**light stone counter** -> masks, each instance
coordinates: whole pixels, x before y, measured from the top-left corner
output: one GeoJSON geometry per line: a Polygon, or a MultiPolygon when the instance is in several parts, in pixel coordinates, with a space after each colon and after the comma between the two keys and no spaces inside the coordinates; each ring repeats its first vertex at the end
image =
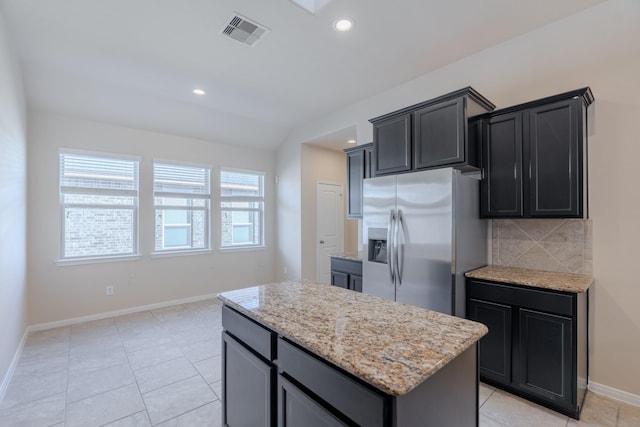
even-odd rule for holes
{"type": "Polygon", "coordinates": [[[305,281],[275,283],[221,293],[218,297],[221,301],[368,383],[393,396],[401,396],[411,391],[467,349],[489,331],[483,324],[386,300],[337,287],[305,281]]]}
{"type": "Polygon", "coordinates": [[[362,262],[363,258],[362,257],[362,253],[358,252],[344,252],[346,253],[341,253],[331,254],[330,257],[333,258],[338,258],[355,261],[362,262]]]}
{"type": "Polygon", "coordinates": [[[466,273],[465,276],[469,278],[509,283],[526,286],[576,293],[582,293],[587,291],[593,281],[593,277],[589,275],[553,272],[519,268],[491,265],[474,270],[466,273]]]}

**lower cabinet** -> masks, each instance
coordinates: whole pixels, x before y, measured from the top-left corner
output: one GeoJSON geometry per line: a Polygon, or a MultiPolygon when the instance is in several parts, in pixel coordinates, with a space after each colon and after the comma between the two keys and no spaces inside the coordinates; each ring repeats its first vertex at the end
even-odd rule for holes
{"type": "Polygon", "coordinates": [[[348,425],[338,420],[335,416],[307,394],[285,378],[283,375],[278,375],[278,409],[279,413],[278,418],[278,427],[294,427],[298,426],[315,427],[342,427],[348,425]]]}
{"type": "Polygon", "coordinates": [[[467,279],[467,311],[469,319],[484,323],[489,329],[489,333],[479,341],[479,371],[481,380],[578,419],[587,385],[588,369],[587,318],[588,304],[588,293],[579,294],[530,288],[503,283],[467,279]]]}
{"type": "Polygon", "coordinates": [[[233,377],[236,381],[225,381],[223,393],[224,409],[223,417],[225,426],[236,427],[244,426],[267,427],[274,426],[275,416],[273,396],[272,390],[275,386],[276,368],[262,359],[224,331],[223,338],[224,378],[233,377]]]}
{"type": "Polygon", "coordinates": [[[362,262],[354,260],[337,257],[331,257],[331,285],[353,290],[358,292],[362,292],[362,262]]]}
{"type": "Polygon", "coordinates": [[[572,363],[573,345],[572,341],[573,319],[569,317],[555,315],[527,309],[519,309],[519,316],[519,346],[520,350],[518,363],[517,382],[519,388],[539,397],[563,406],[571,407],[574,390],[572,388],[572,363]]]}
{"type": "Polygon", "coordinates": [[[479,371],[481,376],[485,378],[489,378],[506,383],[510,383],[512,376],[511,368],[512,340],[512,311],[510,306],[471,299],[468,304],[468,318],[482,322],[489,328],[489,333],[479,343],[479,371]]]}
{"type": "Polygon", "coordinates": [[[228,427],[380,427],[447,426],[478,426],[478,389],[477,346],[474,344],[447,364],[421,384],[403,396],[392,396],[377,388],[234,309],[224,304],[222,311],[223,330],[222,385],[222,403],[223,425],[228,427]]]}
{"type": "Polygon", "coordinates": [[[222,338],[222,403],[223,425],[229,427],[338,427],[343,426],[392,427],[392,397],[366,384],[283,338],[265,327],[225,305],[222,310],[223,329],[222,338]]]}

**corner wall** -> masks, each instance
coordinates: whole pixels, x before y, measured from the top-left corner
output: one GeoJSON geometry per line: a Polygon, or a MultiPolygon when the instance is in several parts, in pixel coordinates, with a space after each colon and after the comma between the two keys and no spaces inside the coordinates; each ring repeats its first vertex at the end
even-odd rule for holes
{"type": "Polygon", "coordinates": [[[28,239],[29,324],[36,324],[56,321],[210,294],[275,280],[274,270],[276,249],[274,176],[275,156],[273,152],[235,146],[89,121],[50,113],[31,112],[29,116],[29,192],[28,239]],[[133,260],[73,265],[57,265],[60,254],[60,216],[58,174],[58,155],[61,148],[75,149],[140,156],[139,242],[141,257],[133,260]],[[212,165],[211,253],[151,257],[154,243],[152,166],[154,158],[212,165]],[[220,251],[219,171],[220,167],[265,171],[265,234],[266,248],[253,250],[220,251]],[[115,286],[114,296],[105,296],[105,286],[115,286]]]}
{"type": "Polygon", "coordinates": [[[278,224],[277,228],[278,236],[278,249],[276,269],[276,276],[279,281],[288,280],[301,280],[302,274],[301,255],[302,251],[301,230],[301,194],[302,176],[301,165],[302,145],[297,143],[284,144],[279,147],[277,154],[277,181],[276,188],[278,211],[277,210],[278,224]]]}
{"type": "Polygon", "coordinates": [[[2,14],[0,10],[0,402],[8,385],[7,381],[12,374],[14,358],[26,328],[27,305],[26,268],[26,218],[27,182],[26,159],[27,144],[26,139],[26,115],[22,83],[17,60],[14,55],[2,14]]]}

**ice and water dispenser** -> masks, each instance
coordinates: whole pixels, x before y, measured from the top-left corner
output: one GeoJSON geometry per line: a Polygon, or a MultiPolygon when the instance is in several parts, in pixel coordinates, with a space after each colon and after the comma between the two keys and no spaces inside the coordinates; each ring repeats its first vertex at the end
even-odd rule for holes
{"type": "Polygon", "coordinates": [[[368,228],[368,261],[387,264],[387,228],[368,228]]]}

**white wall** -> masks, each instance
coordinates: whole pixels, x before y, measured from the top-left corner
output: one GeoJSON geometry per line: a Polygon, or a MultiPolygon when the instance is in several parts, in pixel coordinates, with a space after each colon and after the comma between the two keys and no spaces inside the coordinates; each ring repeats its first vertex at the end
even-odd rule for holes
{"type": "Polygon", "coordinates": [[[200,140],[127,128],[41,112],[32,112],[29,116],[29,148],[28,152],[29,184],[28,246],[29,322],[33,324],[60,320],[189,297],[209,294],[273,280],[276,250],[274,177],[275,155],[271,152],[238,147],[200,140]],[[58,178],[58,153],[61,148],[79,149],[141,156],[140,179],[139,236],[141,258],[136,260],[78,265],[55,265],[60,255],[60,216],[58,178]],[[152,183],[152,163],[154,158],[212,165],[212,254],[150,258],[154,241],[152,183]],[[222,252],[218,250],[220,235],[217,192],[220,166],[265,171],[266,235],[267,249],[236,252],[222,252]],[[109,285],[115,286],[115,296],[106,297],[104,288],[109,285]]]}
{"type": "Polygon", "coordinates": [[[4,380],[10,369],[13,359],[26,327],[27,300],[26,275],[26,198],[27,191],[26,160],[26,116],[22,84],[17,62],[12,51],[3,16],[0,11],[0,402],[4,393],[4,380]]]}
{"type": "MultiPolygon", "coordinates": [[[[317,230],[316,221],[317,213],[316,182],[323,181],[343,184],[343,201],[346,203],[347,193],[346,182],[346,156],[344,152],[320,148],[309,144],[302,144],[302,181],[301,192],[302,196],[301,215],[301,245],[302,279],[317,280],[317,230]]],[[[344,205],[344,252],[351,252],[357,251],[357,220],[346,220],[346,204],[344,205]]]]}
{"type": "Polygon", "coordinates": [[[279,183],[277,185],[277,214],[278,250],[276,272],[278,280],[298,280],[302,277],[301,254],[301,155],[302,149],[300,144],[284,144],[277,150],[277,174],[279,183]]]}
{"type": "Polygon", "coordinates": [[[610,0],[592,8],[478,53],[438,70],[364,100],[296,129],[286,141],[287,147],[331,133],[356,122],[359,142],[372,139],[372,126],[367,122],[369,118],[470,85],[491,100],[500,108],[590,85],[597,101],[591,108],[589,129],[590,145],[590,210],[594,228],[594,274],[596,281],[592,295],[592,324],[591,381],[640,396],[640,370],[636,367],[640,356],[640,311],[636,308],[640,297],[640,285],[632,265],[639,258],[640,226],[636,218],[640,208],[640,194],[637,189],[637,161],[640,157],[637,120],[640,113],[640,3],[636,0],[610,0]],[[613,21],[616,31],[609,30],[613,21]]]}

